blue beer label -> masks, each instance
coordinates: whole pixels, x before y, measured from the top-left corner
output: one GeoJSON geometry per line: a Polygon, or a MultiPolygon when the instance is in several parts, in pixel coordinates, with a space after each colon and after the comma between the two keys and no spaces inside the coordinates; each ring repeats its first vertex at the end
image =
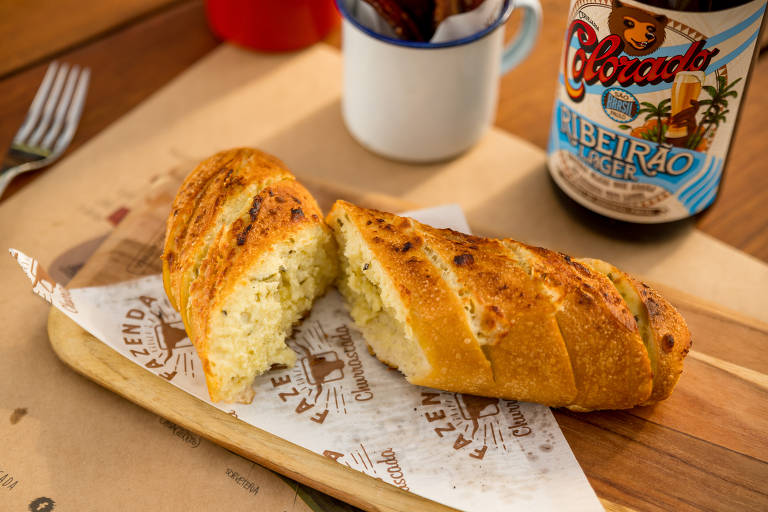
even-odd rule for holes
{"type": "Polygon", "coordinates": [[[605,215],[622,220],[645,223],[673,221],[693,215],[710,205],[717,195],[724,164],[765,9],[766,0],[757,0],[732,9],[706,13],[695,13],[653,9],[636,2],[620,0],[575,0],[572,4],[562,60],[548,149],[548,164],[554,180],[566,194],[584,206],[605,215]]]}

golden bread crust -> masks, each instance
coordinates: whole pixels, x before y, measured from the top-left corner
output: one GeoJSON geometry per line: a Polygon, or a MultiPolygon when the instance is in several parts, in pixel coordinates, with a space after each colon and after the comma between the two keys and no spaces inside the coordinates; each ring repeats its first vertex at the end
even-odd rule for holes
{"type": "Polygon", "coordinates": [[[437,229],[415,222],[426,241],[427,247],[436,252],[445,265],[456,277],[460,288],[471,302],[468,306],[479,316],[479,327],[488,340],[482,349],[491,362],[494,376],[494,386],[488,391],[494,395],[556,406],[568,405],[575,399],[577,391],[568,351],[556,323],[555,309],[547,297],[540,292],[525,271],[506,255],[506,250],[500,241],[472,236],[445,229],[437,229]]]}
{"type": "Polygon", "coordinates": [[[213,400],[217,400],[222,385],[216,372],[211,368],[208,355],[211,338],[210,326],[213,315],[221,313],[225,299],[247,270],[280,243],[285,242],[303,230],[322,223],[322,214],[314,199],[306,189],[295,180],[285,180],[274,183],[252,198],[251,207],[227,229],[221,231],[210,248],[200,267],[199,274],[190,287],[187,314],[188,328],[196,346],[206,372],[209,392],[213,400]]]}
{"type": "Polygon", "coordinates": [[[178,264],[178,253],[184,242],[189,221],[198,203],[198,199],[213,176],[221,172],[229,162],[237,158],[241,148],[218,153],[200,163],[184,180],[172,204],[171,211],[167,222],[163,258],[163,280],[166,293],[173,307],[178,309],[178,302],[175,288],[171,284],[171,277],[178,264]]]}
{"type": "Polygon", "coordinates": [[[683,317],[674,307],[655,290],[627,274],[628,278],[639,294],[647,311],[658,354],[658,377],[654,379],[654,387],[650,398],[641,405],[648,405],[667,398],[671,393],[679,378],[682,373],[684,359],[690,349],[692,342],[691,334],[683,317]]]}
{"type": "Polygon", "coordinates": [[[338,227],[334,224],[344,215],[357,227],[374,256],[396,287],[401,301],[407,311],[407,320],[431,368],[426,375],[407,375],[411,383],[458,392],[479,394],[491,390],[493,383],[491,365],[484,355],[466,320],[461,303],[441,278],[440,272],[421,250],[425,239],[412,229],[412,221],[389,213],[360,208],[344,201],[337,201],[328,216],[328,223],[334,230],[338,227]]]}
{"type": "Polygon", "coordinates": [[[533,256],[528,262],[533,270],[532,277],[557,293],[557,322],[569,352],[579,394],[570,408],[581,411],[597,409],[616,409],[631,408],[648,399],[652,389],[652,375],[649,358],[633,316],[623,299],[608,278],[560,253],[510,240],[504,240],[507,244],[522,248],[533,256]]]}
{"type": "Polygon", "coordinates": [[[195,279],[198,268],[217,232],[246,205],[253,195],[267,185],[282,180],[291,180],[295,179],[280,161],[274,157],[260,151],[248,148],[239,148],[220,153],[201,163],[193,173],[210,177],[196,196],[194,204],[182,203],[179,216],[181,221],[186,218],[187,222],[182,241],[169,248],[164,259],[173,263],[169,268],[169,289],[183,317],[186,315],[190,284],[195,279]],[[217,172],[211,172],[210,168],[218,168],[217,172]]]}

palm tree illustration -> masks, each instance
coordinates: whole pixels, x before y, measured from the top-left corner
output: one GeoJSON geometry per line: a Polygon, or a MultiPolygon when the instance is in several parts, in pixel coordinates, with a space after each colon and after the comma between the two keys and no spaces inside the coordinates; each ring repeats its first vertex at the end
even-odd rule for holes
{"type": "Polygon", "coordinates": [[[729,84],[724,76],[717,75],[717,86],[706,85],[702,88],[709,94],[710,99],[701,100],[699,104],[707,106],[700,125],[703,129],[697,130],[689,136],[686,147],[690,149],[694,149],[698,146],[700,142],[708,136],[711,130],[715,130],[719,127],[720,123],[726,121],[726,116],[729,112],[727,98],[735,98],[739,95],[733,88],[741,79],[740,77],[729,84]]]}
{"type": "MultiPolygon", "coordinates": [[[[654,119],[657,121],[656,126],[648,129],[636,135],[644,139],[657,142],[659,145],[663,143],[667,129],[666,125],[662,124],[662,120],[669,118],[671,109],[670,104],[670,98],[661,100],[656,106],[649,102],[642,102],[638,114],[646,114],[644,118],[646,125],[649,120],[654,119]]],[[[633,130],[632,125],[622,124],[617,128],[627,130],[633,130]]],[[[644,126],[639,129],[645,128],[645,124],[644,126]]]]}
{"type": "Polygon", "coordinates": [[[662,118],[668,118],[671,110],[670,103],[670,99],[666,98],[658,103],[657,105],[654,105],[649,102],[641,102],[642,107],[638,112],[638,114],[647,114],[644,118],[646,122],[655,117],[657,121],[656,130],[656,142],[660,145],[663,141],[664,136],[666,131],[662,123],[662,118]]]}

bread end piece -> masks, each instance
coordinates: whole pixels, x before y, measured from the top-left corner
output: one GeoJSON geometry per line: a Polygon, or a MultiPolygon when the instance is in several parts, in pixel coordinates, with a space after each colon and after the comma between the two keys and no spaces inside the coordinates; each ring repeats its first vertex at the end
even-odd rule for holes
{"type": "Polygon", "coordinates": [[[201,182],[193,174],[199,173],[208,179],[194,194],[182,186],[169,219],[169,232],[177,235],[166,242],[164,280],[169,297],[181,314],[188,334],[202,361],[210,396],[213,401],[249,403],[253,397],[252,382],[255,377],[276,365],[293,365],[296,356],[285,342],[295,324],[310,308],[315,298],[324,293],[336,277],[337,267],[335,242],[314,199],[275,158],[256,150],[242,148],[217,154],[199,166],[184,184],[201,182]],[[216,172],[210,172],[210,166],[218,166],[216,172]]]}
{"type": "Polygon", "coordinates": [[[655,290],[609,263],[596,259],[581,259],[580,262],[605,275],[612,282],[627,304],[637,323],[650,359],[653,373],[653,389],[649,398],[639,405],[649,405],[668,398],[682,373],[683,361],[691,346],[691,334],[683,317],[674,307],[655,290]]]}

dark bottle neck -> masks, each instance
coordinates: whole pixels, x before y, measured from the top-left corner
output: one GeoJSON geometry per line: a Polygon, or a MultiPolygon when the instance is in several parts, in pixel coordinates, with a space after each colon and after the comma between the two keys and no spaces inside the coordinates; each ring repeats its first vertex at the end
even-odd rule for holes
{"type": "Polygon", "coordinates": [[[723,10],[732,8],[749,3],[754,0],[638,0],[643,4],[653,7],[678,11],[689,12],[710,12],[723,10]]]}

